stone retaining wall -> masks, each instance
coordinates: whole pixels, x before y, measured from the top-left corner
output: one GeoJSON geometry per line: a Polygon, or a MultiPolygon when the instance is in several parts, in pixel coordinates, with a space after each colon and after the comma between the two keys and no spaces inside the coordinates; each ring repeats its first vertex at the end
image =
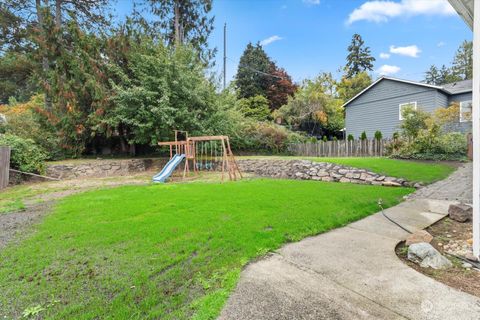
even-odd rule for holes
{"type": "MultiPolygon", "coordinates": [[[[411,183],[401,178],[387,176],[379,174],[363,169],[354,168],[330,163],[320,162],[314,162],[306,160],[283,160],[253,159],[246,159],[244,160],[237,160],[239,167],[242,172],[251,173],[265,177],[310,180],[377,185],[392,186],[412,186],[418,188],[422,185],[411,183]]],[[[78,163],[54,164],[47,165],[46,175],[61,179],[70,179],[82,177],[102,177],[124,175],[152,170],[160,170],[167,163],[168,159],[128,159],[124,160],[95,160],[78,163]]],[[[216,166],[218,170],[222,166],[216,166]]]]}
{"type": "Polygon", "coordinates": [[[411,183],[401,178],[391,177],[379,174],[363,169],[354,168],[330,163],[320,162],[314,162],[306,160],[262,160],[237,160],[239,168],[244,172],[251,173],[261,176],[276,178],[298,179],[307,180],[328,181],[335,182],[392,186],[412,186],[417,188],[422,185],[411,183]]]}
{"type": "Polygon", "coordinates": [[[94,160],[81,163],[51,164],[47,166],[46,175],[52,177],[63,179],[70,179],[82,177],[101,177],[125,175],[135,173],[156,169],[159,170],[165,165],[168,159],[137,159],[115,160],[94,160]]]}

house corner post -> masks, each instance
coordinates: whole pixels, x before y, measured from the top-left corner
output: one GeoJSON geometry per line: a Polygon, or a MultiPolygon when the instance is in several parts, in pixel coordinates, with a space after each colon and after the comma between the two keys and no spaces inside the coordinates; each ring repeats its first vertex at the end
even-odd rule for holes
{"type": "Polygon", "coordinates": [[[480,2],[474,1],[473,41],[473,83],[472,98],[473,102],[472,115],[473,153],[473,253],[477,258],[480,257],[480,2]]]}

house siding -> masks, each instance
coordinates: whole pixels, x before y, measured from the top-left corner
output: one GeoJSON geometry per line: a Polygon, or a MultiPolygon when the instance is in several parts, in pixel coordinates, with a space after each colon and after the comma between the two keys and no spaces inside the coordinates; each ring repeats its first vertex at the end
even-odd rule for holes
{"type": "Polygon", "coordinates": [[[420,86],[391,80],[387,79],[383,79],[363,94],[346,106],[345,115],[345,119],[347,135],[351,134],[357,139],[364,130],[368,137],[373,137],[375,131],[380,130],[385,138],[392,136],[395,131],[399,131],[399,127],[401,123],[399,119],[399,104],[417,101],[417,108],[429,112],[431,112],[440,106],[446,106],[447,99],[441,95],[437,89],[420,86]]]}
{"type": "MultiPolygon", "coordinates": [[[[459,122],[455,124],[451,125],[447,128],[450,131],[465,132],[463,133],[471,132],[472,128],[470,120],[469,122],[459,122]]],[[[459,102],[472,100],[472,92],[466,92],[468,93],[463,93],[450,96],[449,99],[449,104],[453,103],[454,102],[459,102]]]]}

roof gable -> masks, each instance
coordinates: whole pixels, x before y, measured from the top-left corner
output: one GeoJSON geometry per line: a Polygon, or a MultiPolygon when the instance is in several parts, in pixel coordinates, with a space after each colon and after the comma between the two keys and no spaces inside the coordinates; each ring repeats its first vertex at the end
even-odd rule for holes
{"type": "Polygon", "coordinates": [[[439,86],[422,83],[413,81],[406,80],[390,77],[382,76],[375,81],[370,85],[360,92],[355,96],[345,103],[344,102],[343,107],[345,107],[358,98],[368,91],[373,87],[379,83],[384,80],[389,80],[397,82],[409,84],[414,85],[421,87],[425,87],[438,90],[445,91],[443,87],[439,86]]]}

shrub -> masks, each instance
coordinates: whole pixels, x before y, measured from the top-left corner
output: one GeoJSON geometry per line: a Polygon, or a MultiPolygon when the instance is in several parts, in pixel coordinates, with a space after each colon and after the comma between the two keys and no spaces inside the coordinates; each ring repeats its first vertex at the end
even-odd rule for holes
{"type": "Polygon", "coordinates": [[[347,139],[349,141],[353,141],[354,140],[354,136],[352,134],[348,134],[347,139]]]}
{"type": "Polygon", "coordinates": [[[401,126],[402,132],[401,137],[395,132],[393,141],[387,146],[387,151],[393,157],[412,159],[453,160],[462,160],[466,158],[467,142],[464,134],[457,132],[452,132],[446,133],[445,130],[451,124],[458,120],[457,106],[453,105],[448,108],[440,108],[443,110],[436,110],[433,115],[420,110],[408,109],[403,113],[404,120],[401,126]]]}
{"type": "Polygon", "coordinates": [[[259,121],[263,121],[267,120],[271,117],[268,100],[264,96],[259,95],[248,98],[244,98],[237,101],[237,109],[245,116],[259,121]]]}
{"type": "Polygon", "coordinates": [[[322,139],[324,142],[327,142],[328,140],[327,136],[323,136],[322,139]]]}
{"type": "Polygon", "coordinates": [[[42,107],[44,103],[44,97],[41,95],[31,96],[28,102],[20,104],[11,99],[10,104],[0,106],[0,113],[5,114],[5,121],[0,122],[0,133],[8,134],[20,137],[26,139],[30,139],[47,152],[48,159],[58,159],[64,157],[64,151],[61,146],[59,138],[52,127],[48,125],[47,121],[44,121],[43,116],[39,111],[42,107]]]}
{"type": "Polygon", "coordinates": [[[45,168],[44,163],[47,157],[47,156],[44,150],[36,145],[32,139],[26,139],[10,134],[0,134],[0,145],[5,146],[11,146],[11,155],[10,164],[12,168],[25,172],[36,173],[43,173],[45,168]]]}
{"type": "Polygon", "coordinates": [[[382,133],[380,132],[382,131],[377,130],[376,132],[375,130],[374,137],[376,140],[381,140],[383,137],[382,133]]]}
{"type": "Polygon", "coordinates": [[[431,115],[424,111],[411,108],[407,108],[403,110],[402,115],[403,119],[402,123],[400,127],[402,131],[402,135],[408,139],[413,139],[417,137],[420,130],[427,129],[427,121],[431,115]]]}
{"type": "Polygon", "coordinates": [[[250,150],[260,150],[275,153],[279,153],[286,152],[289,143],[305,142],[305,138],[299,134],[293,132],[279,125],[268,122],[255,122],[257,123],[252,123],[245,133],[249,138],[249,145],[247,148],[250,150]]]}
{"type": "Polygon", "coordinates": [[[360,140],[362,140],[362,141],[367,139],[367,136],[365,131],[363,131],[360,136],[360,140]]]}
{"type": "Polygon", "coordinates": [[[457,132],[450,132],[452,133],[447,133],[441,136],[438,140],[438,148],[440,152],[446,155],[453,156],[457,155],[461,155],[465,156],[467,151],[467,140],[464,134],[457,132]]]}

